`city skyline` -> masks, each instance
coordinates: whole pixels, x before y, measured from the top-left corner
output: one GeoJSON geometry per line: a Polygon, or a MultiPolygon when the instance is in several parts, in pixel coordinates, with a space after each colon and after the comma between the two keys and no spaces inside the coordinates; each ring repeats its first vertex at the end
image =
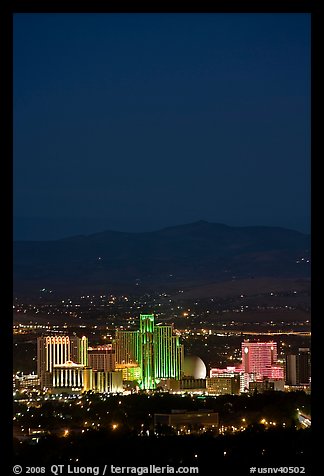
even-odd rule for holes
{"type": "MultiPolygon", "coordinates": [[[[132,464],[166,462],[171,451],[177,448],[172,460],[175,465],[189,464],[193,457],[199,474],[210,462],[210,451],[218,454],[219,465],[226,467],[239,459],[241,469],[250,463],[249,458],[242,460],[245,444],[251,448],[250,438],[257,438],[260,447],[253,446],[262,463],[268,463],[267,455],[271,454],[271,461],[299,457],[302,465],[307,463],[309,431],[311,426],[310,320],[298,322],[279,321],[247,323],[229,320],[219,322],[219,316],[201,306],[192,309],[177,303],[175,316],[172,301],[167,295],[167,308],[161,309],[160,303],[153,300],[157,316],[148,302],[152,302],[148,294],[143,301],[132,302],[131,296],[122,295],[122,301],[129,310],[134,303],[137,310],[125,315],[125,308],[119,308],[116,296],[99,296],[115,309],[99,318],[100,311],[95,296],[89,295],[84,307],[92,305],[97,317],[83,314],[75,300],[79,315],[62,314],[51,300],[39,314],[39,308],[33,305],[32,318],[26,307],[15,301],[13,399],[14,403],[13,428],[15,454],[19,463],[36,457],[42,463],[45,444],[47,458],[80,465],[89,462],[117,464],[120,441],[124,444],[123,463],[126,459],[132,464]],[[292,447],[283,449],[276,438],[288,438],[292,447]],[[144,443],[152,448],[148,455],[135,451],[144,443]],[[34,366],[36,346],[38,350],[37,366],[41,375],[29,372],[34,366]],[[98,447],[98,443],[116,449],[108,455],[98,447]],[[167,455],[160,451],[161,444],[168,448],[167,455]],[[187,456],[194,441],[194,456],[187,456]],[[52,309],[52,317],[44,313],[44,309],[52,309]],[[16,359],[17,355],[23,356],[23,362],[16,359]],[[41,372],[41,367],[52,371],[41,372]],[[178,366],[180,374],[173,373],[178,366]]],[[[73,301],[69,299],[60,304],[71,306],[73,301]]],[[[226,315],[227,310],[223,302],[221,306],[226,315]]],[[[163,292],[158,299],[166,299],[163,292]]],[[[279,312],[271,310],[273,317],[279,312]]],[[[239,307],[241,319],[244,315],[239,307]]]]}
{"type": "MultiPolygon", "coordinates": [[[[155,314],[140,314],[138,330],[124,330],[116,328],[114,337],[103,345],[89,346],[89,339],[85,335],[81,336],[44,335],[37,338],[37,376],[41,392],[50,393],[67,392],[71,394],[90,391],[105,392],[132,392],[161,390],[180,393],[185,391],[212,394],[243,394],[255,388],[270,390],[269,385],[273,385],[273,390],[283,391],[285,387],[310,389],[310,348],[299,348],[296,355],[287,349],[284,360],[279,360],[277,342],[273,341],[252,340],[244,338],[241,342],[241,356],[237,365],[220,368],[207,368],[201,358],[185,352],[184,344],[180,341],[179,331],[175,332],[173,324],[155,323],[155,314]]],[[[31,383],[35,383],[35,376],[31,375],[31,383]]]]}

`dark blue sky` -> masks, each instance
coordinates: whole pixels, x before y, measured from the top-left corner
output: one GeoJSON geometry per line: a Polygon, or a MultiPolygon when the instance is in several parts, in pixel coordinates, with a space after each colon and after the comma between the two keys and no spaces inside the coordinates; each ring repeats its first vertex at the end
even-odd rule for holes
{"type": "Polygon", "coordinates": [[[50,239],[111,229],[126,231],[146,231],[202,219],[232,225],[276,225],[309,232],[310,222],[310,16],[305,14],[15,14],[14,19],[14,238],[19,239],[50,239]]]}

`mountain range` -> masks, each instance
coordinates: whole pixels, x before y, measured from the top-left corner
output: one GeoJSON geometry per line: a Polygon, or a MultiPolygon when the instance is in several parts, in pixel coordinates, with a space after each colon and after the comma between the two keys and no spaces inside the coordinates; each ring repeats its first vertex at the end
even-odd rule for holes
{"type": "Polygon", "coordinates": [[[41,288],[49,289],[59,293],[76,293],[87,291],[139,292],[162,289],[181,289],[237,279],[258,278],[298,279],[310,277],[310,235],[284,228],[255,226],[237,227],[203,221],[166,228],[151,232],[133,233],[109,231],[88,235],[81,235],[53,241],[15,241],[13,247],[14,294],[38,293],[41,288]]]}

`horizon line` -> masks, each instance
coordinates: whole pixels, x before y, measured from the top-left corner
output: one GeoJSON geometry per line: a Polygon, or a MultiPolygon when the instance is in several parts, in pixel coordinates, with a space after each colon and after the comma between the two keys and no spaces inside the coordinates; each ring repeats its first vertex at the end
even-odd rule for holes
{"type": "Polygon", "coordinates": [[[67,239],[78,238],[84,237],[85,238],[110,232],[124,234],[129,234],[133,235],[137,234],[156,233],[165,230],[175,228],[179,228],[192,225],[205,224],[212,225],[216,225],[228,228],[269,228],[286,230],[310,236],[312,232],[304,232],[296,229],[283,226],[275,225],[229,225],[225,223],[221,222],[214,222],[202,219],[189,222],[181,223],[176,225],[172,225],[162,226],[151,230],[141,231],[131,231],[119,230],[113,227],[104,229],[98,231],[87,233],[81,233],[69,234],[61,237],[55,238],[34,238],[30,239],[22,238],[13,238],[13,242],[44,242],[59,241],[67,239]]]}

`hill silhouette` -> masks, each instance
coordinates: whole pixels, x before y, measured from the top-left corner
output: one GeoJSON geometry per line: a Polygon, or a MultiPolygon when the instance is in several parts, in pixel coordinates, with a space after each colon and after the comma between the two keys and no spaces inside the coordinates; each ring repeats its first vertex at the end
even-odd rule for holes
{"type": "Polygon", "coordinates": [[[85,236],[75,236],[63,239],[50,241],[14,241],[14,292],[37,292],[42,288],[46,288],[65,291],[92,290],[108,288],[128,292],[139,288],[143,290],[184,286],[196,286],[236,279],[265,277],[278,278],[308,278],[310,274],[310,236],[293,230],[277,227],[263,227],[259,226],[237,227],[203,221],[166,228],[152,232],[134,233],[106,231],[85,236]]]}

